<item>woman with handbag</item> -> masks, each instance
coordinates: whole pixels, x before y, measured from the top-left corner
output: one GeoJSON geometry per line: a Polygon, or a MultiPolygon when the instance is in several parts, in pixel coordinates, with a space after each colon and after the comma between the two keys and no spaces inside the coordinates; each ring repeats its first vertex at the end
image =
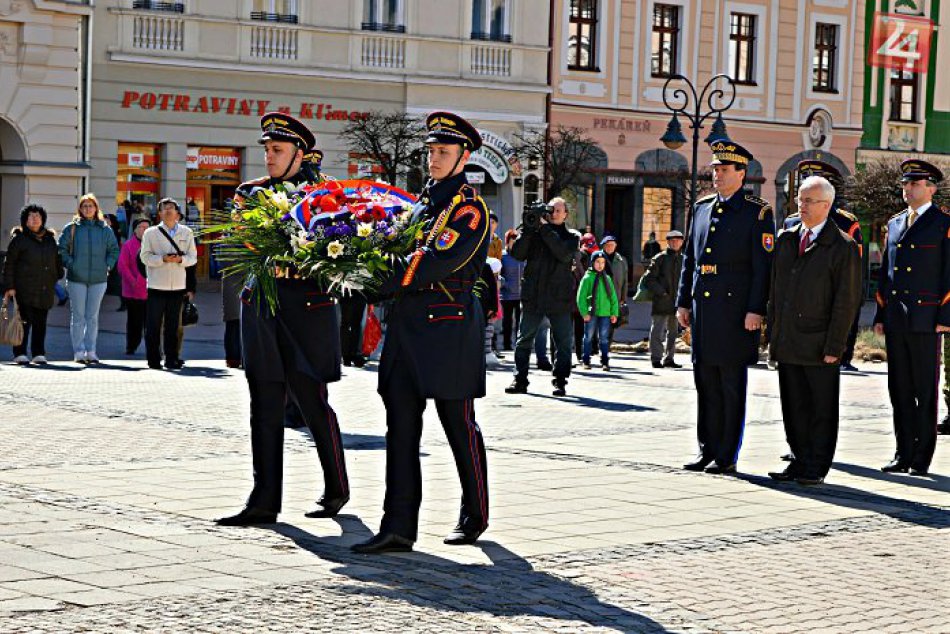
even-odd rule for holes
{"type": "Polygon", "coordinates": [[[13,229],[3,269],[4,300],[15,298],[23,328],[23,336],[21,342],[13,347],[14,362],[26,366],[31,360],[27,353],[28,339],[33,363],[42,365],[47,363],[45,345],[47,316],[55,301],[55,284],[64,274],[63,266],[53,233],[46,228],[47,213],[42,206],[31,204],[22,208],[20,216],[20,226],[13,229]]]}
{"type": "Polygon", "coordinates": [[[122,282],[122,296],[125,300],[127,312],[126,335],[126,355],[134,355],[143,339],[144,332],[147,294],[147,283],[144,264],[140,261],[140,253],[142,236],[151,223],[146,218],[137,218],[132,223],[130,237],[122,246],[118,263],[118,269],[122,282]]]}
{"type": "Polygon", "coordinates": [[[79,205],[73,220],[65,226],[59,238],[59,252],[67,272],[67,288],[69,293],[71,317],[70,330],[75,363],[92,364],[100,362],[96,352],[99,309],[106,290],[109,271],[116,266],[119,256],[119,247],[113,232],[105,220],[97,199],[93,193],[87,193],[80,198],[79,205]]]}

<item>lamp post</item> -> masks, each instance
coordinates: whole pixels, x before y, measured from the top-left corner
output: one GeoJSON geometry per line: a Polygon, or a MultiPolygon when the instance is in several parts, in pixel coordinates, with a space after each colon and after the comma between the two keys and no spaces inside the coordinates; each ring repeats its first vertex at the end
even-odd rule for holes
{"type": "Polygon", "coordinates": [[[663,100],[666,107],[673,115],[661,140],[667,148],[674,150],[686,143],[678,117],[682,115],[687,119],[693,132],[692,137],[692,151],[690,201],[687,213],[687,230],[692,211],[696,201],[699,132],[704,121],[711,116],[716,115],[710,134],[704,139],[709,142],[719,139],[726,139],[726,128],[721,115],[732,106],[736,97],[736,88],[732,78],[725,74],[718,74],[712,77],[699,93],[689,79],[682,75],[677,74],[668,78],[663,87],[663,100]],[[670,86],[674,82],[682,82],[685,86],[670,86]],[[726,100],[727,90],[731,90],[731,95],[726,100]],[[703,112],[704,104],[708,110],[703,112]]]}

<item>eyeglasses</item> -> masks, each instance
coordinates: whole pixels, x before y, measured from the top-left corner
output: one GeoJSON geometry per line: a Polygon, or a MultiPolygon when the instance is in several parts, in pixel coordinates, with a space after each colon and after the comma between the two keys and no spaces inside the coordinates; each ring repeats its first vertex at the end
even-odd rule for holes
{"type": "Polygon", "coordinates": [[[829,203],[832,202],[824,199],[802,198],[796,198],[799,205],[805,204],[807,205],[811,205],[819,203],[829,203]]]}

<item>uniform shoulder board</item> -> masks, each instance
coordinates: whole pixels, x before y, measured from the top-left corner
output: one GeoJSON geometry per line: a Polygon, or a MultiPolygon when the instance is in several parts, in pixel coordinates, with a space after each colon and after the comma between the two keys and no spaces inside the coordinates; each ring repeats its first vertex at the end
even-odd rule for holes
{"type": "Polygon", "coordinates": [[[696,204],[709,202],[711,201],[717,197],[717,193],[713,193],[709,194],[698,199],[697,198],[696,204]]]}
{"type": "Polygon", "coordinates": [[[849,220],[853,222],[857,222],[858,218],[852,213],[844,209],[839,208],[835,210],[841,215],[849,220]]]}
{"type": "Polygon", "coordinates": [[[770,207],[771,203],[764,199],[753,194],[745,194],[745,200],[752,202],[762,207],[770,207]]]}

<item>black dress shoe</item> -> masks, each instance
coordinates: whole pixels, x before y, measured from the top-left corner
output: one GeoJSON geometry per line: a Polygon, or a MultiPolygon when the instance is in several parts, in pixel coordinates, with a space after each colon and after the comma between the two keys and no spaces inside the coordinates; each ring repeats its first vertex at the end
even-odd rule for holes
{"type": "Polygon", "coordinates": [[[937,425],[937,431],[938,435],[950,435],[950,413],[937,425]]]}
{"type": "Polygon", "coordinates": [[[152,369],[160,370],[163,368],[162,367],[161,363],[148,363],[148,367],[152,369]]]}
{"type": "Polygon", "coordinates": [[[732,474],[736,473],[737,469],[737,465],[733,463],[729,465],[721,465],[717,463],[706,467],[704,471],[711,474],[732,474]]]}
{"type": "Polygon", "coordinates": [[[690,471],[699,472],[703,471],[712,461],[712,459],[705,458],[703,457],[699,457],[693,461],[683,465],[683,468],[690,471]]]}
{"type": "Polygon", "coordinates": [[[309,512],[305,513],[305,517],[310,518],[328,518],[336,516],[340,510],[349,500],[349,496],[334,498],[328,498],[324,496],[316,503],[321,507],[309,512]]]}
{"type": "Polygon", "coordinates": [[[553,370],[553,365],[547,360],[537,361],[537,368],[542,371],[549,371],[553,370]]]}
{"type": "Polygon", "coordinates": [[[356,553],[365,554],[379,554],[389,552],[408,552],[413,550],[413,541],[398,535],[386,532],[375,535],[367,541],[355,544],[351,546],[351,550],[356,553]]]}
{"type": "Polygon", "coordinates": [[[859,372],[859,369],[851,363],[842,363],[840,367],[841,371],[859,372]]]}
{"type": "Polygon", "coordinates": [[[795,480],[799,485],[808,486],[816,486],[821,484],[825,481],[823,477],[800,476],[802,477],[796,477],[795,480]]]}
{"type": "Polygon", "coordinates": [[[908,474],[915,476],[927,476],[929,471],[927,467],[911,467],[908,474]]]}
{"type": "Polygon", "coordinates": [[[528,385],[527,381],[521,381],[516,378],[509,386],[505,388],[505,392],[509,394],[526,394],[528,385]]]}
{"type": "Polygon", "coordinates": [[[796,479],[796,475],[789,467],[783,471],[779,472],[774,472],[772,471],[768,472],[769,477],[775,480],[780,481],[791,481],[796,479]]]}
{"type": "Polygon", "coordinates": [[[680,364],[675,363],[673,360],[668,360],[663,362],[663,367],[668,368],[672,368],[676,369],[684,367],[680,364]]]}
{"type": "Polygon", "coordinates": [[[881,468],[881,471],[887,473],[908,473],[909,467],[905,464],[900,463],[896,458],[881,468]]]}
{"type": "Polygon", "coordinates": [[[444,537],[443,543],[450,545],[465,545],[474,544],[487,527],[473,529],[464,527],[459,523],[448,536],[444,537]]]}
{"type": "Polygon", "coordinates": [[[185,364],[183,360],[173,360],[165,363],[165,369],[175,370],[183,368],[185,364]]]}
{"type": "Polygon", "coordinates": [[[653,368],[661,369],[663,366],[662,362],[656,361],[652,361],[651,363],[653,368]]]}
{"type": "Polygon", "coordinates": [[[791,452],[787,452],[789,453],[783,454],[780,458],[780,459],[787,462],[791,462],[794,461],[795,457],[793,453],[791,452]]]}
{"type": "Polygon", "coordinates": [[[253,508],[244,508],[241,512],[232,516],[220,518],[214,521],[216,524],[222,526],[249,526],[265,524],[274,524],[277,520],[277,514],[272,512],[262,510],[253,508]]]}

